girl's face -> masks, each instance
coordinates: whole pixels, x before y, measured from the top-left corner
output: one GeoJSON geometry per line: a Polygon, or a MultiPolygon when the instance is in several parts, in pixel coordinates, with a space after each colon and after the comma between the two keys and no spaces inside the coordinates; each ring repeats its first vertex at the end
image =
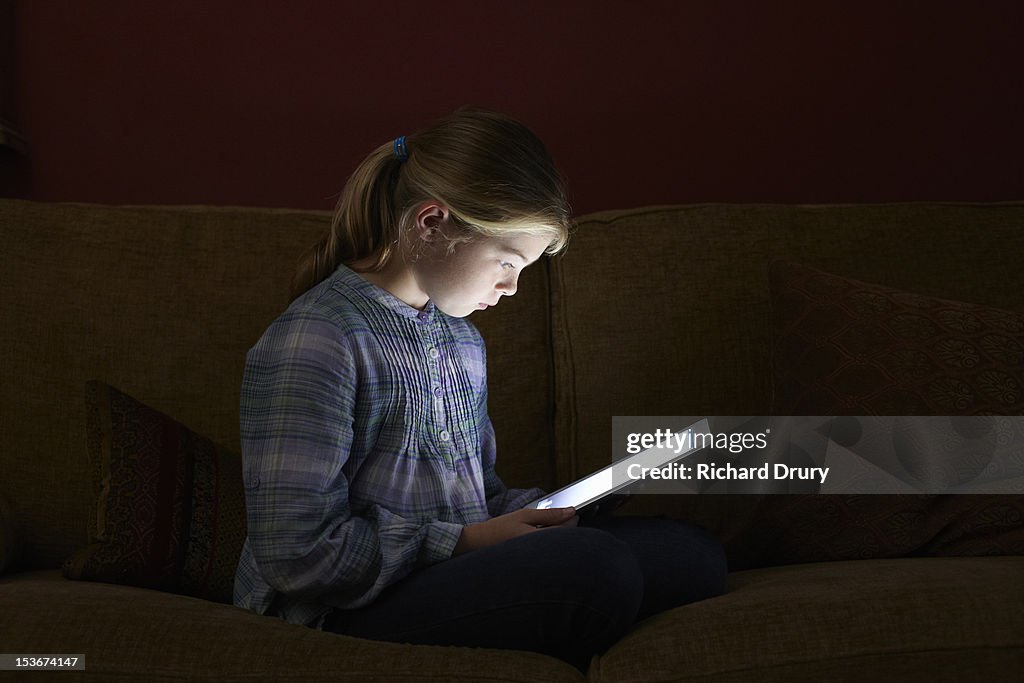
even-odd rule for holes
{"type": "Polygon", "coordinates": [[[413,264],[414,275],[420,288],[440,311],[454,317],[464,317],[475,311],[495,305],[501,297],[515,295],[520,272],[539,258],[550,242],[546,238],[522,235],[504,238],[476,237],[467,243],[458,243],[449,254],[447,241],[442,237],[431,242],[428,252],[413,264]]]}

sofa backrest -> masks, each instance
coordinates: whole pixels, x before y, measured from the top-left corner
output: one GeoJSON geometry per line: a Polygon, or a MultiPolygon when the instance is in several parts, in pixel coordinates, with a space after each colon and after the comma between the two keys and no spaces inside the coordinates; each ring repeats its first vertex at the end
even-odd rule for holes
{"type": "Polygon", "coordinates": [[[552,260],[553,326],[556,389],[558,480],[567,482],[612,462],[611,420],[614,415],[771,415],[771,305],[767,263],[782,257],[840,275],[933,296],[1024,312],[1024,204],[901,203],[897,204],[808,206],[778,205],[705,205],[652,207],[583,216],[564,256],[552,260]]]}
{"type": "MultiPolygon", "coordinates": [[[[238,402],[245,353],[288,303],[288,285],[299,255],[330,225],[328,212],[214,207],[123,207],[0,200],[0,344],[3,378],[0,394],[0,492],[12,502],[26,541],[24,567],[55,567],[88,541],[87,522],[93,504],[86,445],[84,382],[98,378],[181,422],[236,454],[239,450],[238,402]]],[[[499,474],[521,485],[553,485],[551,419],[553,399],[546,264],[538,264],[524,273],[517,296],[473,317],[487,338],[490,372],[496,377],[489,402],[502,449],[517,456],[499,462],[499,474]]]]}
{"type": "MultiPolygon", "coordinates": [[[[1024,311],[1024,204],[1009,204],[906,204],[845,206],[713,205],[638,208],[583,216],[565,254],[542,261],[523,272],[518,295],[471,317],[487,341],[491,415],[498,437],[498,471],[509,485],[554,488],[610,462],[613,415],[768,414],[771,402],[768,260],[781,256],[839,274],[922,293],[1024,311]]],[[[86,450],[84,384],[98,378],[180,421],[228,449],[238,453],[238,397],[245,352],[287,304],[287,289],[296,259],[330,223],[326,212],[212,207],[117,207],[0,200],[0,348],[3,376],[0,392],[0,492],[12,502],[28,542],[25,567],[55,567],[87,541],[87,521],[93,504],[86,450]]]]}

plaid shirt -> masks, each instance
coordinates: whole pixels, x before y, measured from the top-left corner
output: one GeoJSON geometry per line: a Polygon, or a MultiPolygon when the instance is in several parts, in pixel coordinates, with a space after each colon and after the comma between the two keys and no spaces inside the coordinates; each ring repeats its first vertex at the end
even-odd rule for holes
{"type": "Polygon", "coordinates": [[[495,437],[487,412],[485,348],[479,333],[469,321],[447,316],[428,303],[423,311],[416,310],[342,265],[333,275],[293,302],[247,354],[241,390],[241,442],[248,531],[236,574],[233,604],[319,629],[331,609],[365,607],[385,588],[420,567],[450,558],[463,526],[511,511],[544,494],[540,489],[507,489],[495,472],[495,437]]]}

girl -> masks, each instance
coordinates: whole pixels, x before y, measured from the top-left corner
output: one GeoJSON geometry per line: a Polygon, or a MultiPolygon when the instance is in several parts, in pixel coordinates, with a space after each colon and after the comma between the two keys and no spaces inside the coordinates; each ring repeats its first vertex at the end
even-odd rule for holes
{"type": "Polygon", "coordinates": [[[484,342],[466,316],[515,293],[521,270],[566,246],[570,216],[562,181],[542,143],[526,127],[497,113],[462,109],[425,130],[378,147],[355,171],[343,191],[330,229],[303,259],[293,284],[293,302],[247,354],[241,396],[241,431],[248,532],[236,575],[234,604],[319,629],[379,640],[533,650],[560,657],[582,670],[641,617],[723,592],[725,565],[720,544],[699,528],[667,519],[609,518],[581,525],[573,509],[522,509],[544,491],[507,488],[495,472],[495,437],[488,417],[484,342]]]}

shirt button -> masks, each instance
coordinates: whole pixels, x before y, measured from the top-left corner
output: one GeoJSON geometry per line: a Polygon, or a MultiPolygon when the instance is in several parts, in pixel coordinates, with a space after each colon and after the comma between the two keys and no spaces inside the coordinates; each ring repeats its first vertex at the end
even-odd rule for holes
{"type": "Polygon", "coordinates": [[[443,389],[439,386],[435,386],[433,390],[433,395],[438,398],[441,398],[443,394],[443,389]]]}
{"type": "Polygon", "coordinates": [[[435,347],[431,347],[429,350],[429,354],[430,358],[434,359],[438,358],[440,354],[439,350],[435,347]]]}
{"type": "Polygon", "coordinates": [[[449,432],[446,430],[444,430],[440,432],[439,436],[442,442],[446,442],[449,440],[450,436],[449,432]]]}

